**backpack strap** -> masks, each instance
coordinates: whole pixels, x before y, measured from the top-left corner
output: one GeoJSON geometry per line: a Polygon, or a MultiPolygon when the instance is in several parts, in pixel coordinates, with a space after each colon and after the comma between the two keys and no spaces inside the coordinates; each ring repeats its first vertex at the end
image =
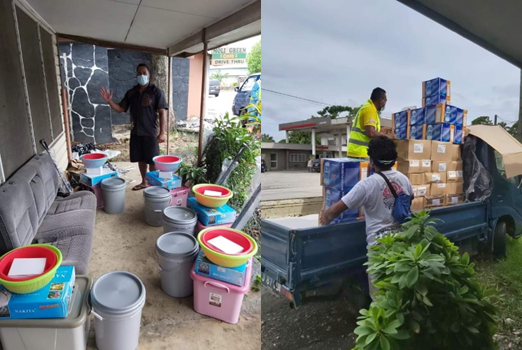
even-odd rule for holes
{"type": "Polygon", "coordinates": [[[375,172],[378,174],[384,179],[393,195],[396,200],[398,197],[398,196],[395,190],[387,177],[381,172],[375,172]]]}

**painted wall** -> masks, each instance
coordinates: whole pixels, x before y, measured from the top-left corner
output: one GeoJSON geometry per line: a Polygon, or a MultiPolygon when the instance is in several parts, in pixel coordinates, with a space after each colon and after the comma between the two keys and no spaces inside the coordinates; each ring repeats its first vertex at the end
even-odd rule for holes
{"type": "Polygon", "coordinates": [[[110,107],[102,98],[100,94],[100,88],[109,86],[108,61],[106,48],[80,43],[66,43],[60,45],[60,55],[63,83],[68,92],[68,107],[72,130],[72,140],[76,142],[101,144],[116,141],[112,136],[112,124],[110,107]]]}
{"type": "Polygon", "coordinates": [[[189,72],[190,79],[188,89],[188,100],[187,117],[199,117],[200,109],[202,78],[203,54],[198,54],[189,58],[190,65],[189,72]]]}
{"type": "Polygon", "coordinates": [[[190,64],[190,60],[186,58],[180,58],[172,57],[172,85],[171,89],[172,95],[172,107],[173,107],[176,120],[186,120],[187,118],[189,99],[189,84],[190,64]]]}
{"type": "MultiPolygon", "coordinates": [[[[124,96],[127,91],[137,84],[136,73],[137,66],[141,63],[145,63],[150,67],[151,54],[134,51],[115,49],[108,49],[109,90],[113,91],[113,97],[114,101],[119,102],[124,96]]],[[[112,125],[130,124],[130,115],[127,113],[118,113],[111,110],[112,125]]]]}

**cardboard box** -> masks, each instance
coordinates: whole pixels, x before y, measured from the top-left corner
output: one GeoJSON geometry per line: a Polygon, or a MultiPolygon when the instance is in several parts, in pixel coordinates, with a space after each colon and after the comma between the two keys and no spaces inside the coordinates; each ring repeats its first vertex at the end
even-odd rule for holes
{"type": "Polygon", "coordinates": [[[97,175],[95,174],[80,173],[80,181],[89,186],[93,187],[101,183],[101,181],[107,178],[116,177],[118,177],[118,173],[108,168],[102,168],[102,173],[97,175]]]}
{"type": "Polygon", "coordinates": [[[463,182],[449,182],[445,183],[432,183],[430,189],[430,195],[443,195],[455,193],[463,193],[463,182]]]}
{"type": "Polygon", "coordinates": [[[408,161],[399,161],[395,164],[397,164],[397,170],[402,173],[404,174],[413,173],[422,173],[428,171],[428,173],[431,169],[431,160],[410,160],[408,161]]]}
{"type": "Polygon", "coordinates": [[[464,126],[453,125],[453,136],[451,141],[455,144],[462,144],[463,142],[464,137],[466,129],[466,127],[464,126]]]}
{"type": "Polygon", "coordinates": [[[420,160],[427,159],[431,159],[431,141],[421,140],[397,140],[396,143],[398,156],[398,160],[409,160],[416,159],[420,160]]]}
{"type": "Polygon", "coordinates": [[[76,279],[74,266],[60,266],[56,271],[54,278],[45,286],[41,289],[32,293],[26,294],[17,294],[7,291],[4,286],[0,286],[0,293],[4,295],[7,300],[7,306],[2,308],[2,312],[0,315],[0,319],[32,319],[37,318],[41,319],[58,318],[65,318],[68,316],[72,293],[76,279]]]}
{"type": "Polygon", "coordinates": [[[195,264],[195,273],[202,276],[209,277],[216,280],[221,281],[243,287],[245,283],[245,278],[247,266],[247,262],[240,266],[232,268],[230,267],[224,267],[217,265],[213,263],[205,257],[203,250],[200,250],[197,258],[195,264]]]}
{"type": "Polygon", "coordinates": [[[405,126],[409,124],[410,116],[410,110],[408,109],[403,111],[392,113],[392,128],[394,129],[396,128],[405,126]]]}
{"type": "Polygon", "coordinates": [[[437,106],[429,106],[425,107],[425,124],[430,125],[441,123],[445,120],[441,120],[441,116],[439,114],[437,117],[437,106]]]}
{"type": "Polygon", "coordinates": [[[426,126],[426,140],[431,140],[443,142],[450,142],[451,140],[451,125],[446,123],[440,123],[436,124],[431,124],[426,126]]]}
{"type": "Polygon", "coordinates": [[[427,184],[425,185],[412,185],[413,192],[414,198],[421,197],[429,196],[430,194],[430,186],[432,185],[427,184]]]}
{"type": "Polygon", "coordinates": [[[425,207],[425,198],[423,197],[417,197],[419,198],[414,198],[411,205],[411,211],[414,212],[420,211],[424,209],[425,207]]]}
{"type": "Polygon", "coordinates": [[[456,171],[448,171],[447,174],[447,182],[463,182],[463,172],[462,170],[458,170],[456,171]]]}
{"type": "Polygon", "coordinates": [[[422,100],[422,107],[435,106],[441,104],[449,103],[451,101],[450,100],[449,96],[445,96],[441,94],[434,94],[432,95],[423,97],[422,100]]]}
{"type": "Polygon", "coordinates": [[[410,110],[410,116],[409,125],[421,125],[425,123],[425,108],[418,108],[410,110]]]}
{"type": "Polygon", "coordinates": [[[226,224],[234,222],[236,218],[236,211],[232,208],[230,206],[226,205],[216,208],[210,208],[203,206],[197,202],[196,197],[190,197],[187,201],[188,207],[194,210],[196,213],[200,222],[205,226],[212,226],[226,224]]]}
{"type": "Polygon", "coordinates": [[[435,78],[422,82],[422,96],[424,97],[436,94],[438,94],[449,100],[451,96],[451,82],[448,80],[440,78],[435,78]]]}
{"type": "Polygon", "coordinates": [[[446,206],[460,204],[464,202],[464,194],[460,193],[461,194],[447,194],[445,200],[445,204],[446,206]]]}
{"type": "Polygon", "coordinates": [[[437,183],[445,183],[446,181],[446,173],[444,172],[440,173],[424,173],[424,182],[422,182],[426,184],[437,183]]]}
{"type": "Polygon", "coordinates": [[[432,142],[431,149],[431,160],[436,161],[456,161],[461,160],[460,148],[459,145],[454,144],[446,142],[430,141],[432,142]]]}
{"type": "Polygon", "coordinates": [[[467,110],[462,109],[452,105],[447,104],[442,106],[443,110],[442,115],[444,115],[444,122],[452,125],[456,125],[461,126],[466,125],[467,117],[467,110]]]}
{"type": "Polygon", "coordinates": [[[342,158],[330,158],[324,159],[323,168],[323,186],[325,186],[336,189],[339,191],[347,191],[353,187],[360,180],[360,171],[362,160],[357,160],[342,158]]]}
{"type": "Polygon", "coordinates": [[[416,174],[408,173],[410,174],[406,174],[406,175],[409,179],[412,185],[421,185],[425,184],[424,179],[424,174],[416,174]]]}
{"type": "Polygon", "coordinates": [[[427,125],[424,124],[420,125],[408,125],[407,128],[407,138],[409,139],[418,140],[422,140],[426,139],[426,126],[427,125]]]}
{"type": "Polygon", "coordinates": [[[432,161],[432,166],[431,171],[434,172],[443,172],[452,171],[463,170],[463,165],[462,161],[432,161]]]}
{"type": "Polygon", "coordinates": [[[404,140],[408,139],[408,134],[409,130],[408,125],[403,125],[405,126],[398,127],[393,129],[393,131],[397,140],[404,140]]]}
{"type": "Polygon", "coordinates": [[[425,208],[428,208],[441,207],[445,205],[445,195],[431,195],[423,198],[425,198],[425,208]]]}

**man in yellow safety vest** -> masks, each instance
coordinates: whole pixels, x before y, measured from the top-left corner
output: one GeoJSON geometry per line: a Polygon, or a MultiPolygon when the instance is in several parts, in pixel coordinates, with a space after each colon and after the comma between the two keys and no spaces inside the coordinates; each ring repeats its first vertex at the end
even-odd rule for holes
{"type": "Polygon", "coordinates": [[[380,113],[384,110],[387,100],[386,91],[378,87],[373,90],[370,98],[366,103],[361,106],[353,120],[349,138],[347,155],[351,158],[368,158],[367,150],[369,141],[373,138],[381,136],[386,136],[393,139],[394,135],[381,132],[380,113]]]}

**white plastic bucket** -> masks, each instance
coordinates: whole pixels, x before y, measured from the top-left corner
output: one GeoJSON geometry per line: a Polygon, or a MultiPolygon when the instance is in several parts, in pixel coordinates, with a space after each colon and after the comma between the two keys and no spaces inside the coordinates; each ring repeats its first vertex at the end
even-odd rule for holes
{"type": "Polygon", "coordinates": [[[95,282],[91,292],[92,313],[95,318],[95,325],[96,345],[99,350],[134,350],[138,348],[141,323],[141,318],[142,310],[145,304],[146,296],[146,291],[144,285],[138,277],[130,273],[122,271],[116,271],[104,275],[95,282]]]}
{"type": "Polygon", "coordinates": [[[193,284],[190,276],[190,272],[199,251],[199,246],[197,240],[192,234],[184,232],[170,232],[159,237],[156,243],[156,249],[160,271],[161,282],[162,290],[167,294],[173,297],[180,298],[187,297],[193,293],[193,284]]]}
{"type": "Polygon", "coordinates": [[[109,214],[118,214],[124,212],[125,202],[125,197],[126,181],[121,178],[114,177],[102,180],[101,184],[104,207],[104,211],[109,214]]]}
{"type": "Polygon", "coordinates": [[[170,190],[159,186],[152,186],[145,189],[143,193],[145,202],[145,219],[147,224],[151,226],[159,227],[163,225],[163,219],[162,214],[164,209],[168,207],[172,199],[172,196],[170,190]]]}

